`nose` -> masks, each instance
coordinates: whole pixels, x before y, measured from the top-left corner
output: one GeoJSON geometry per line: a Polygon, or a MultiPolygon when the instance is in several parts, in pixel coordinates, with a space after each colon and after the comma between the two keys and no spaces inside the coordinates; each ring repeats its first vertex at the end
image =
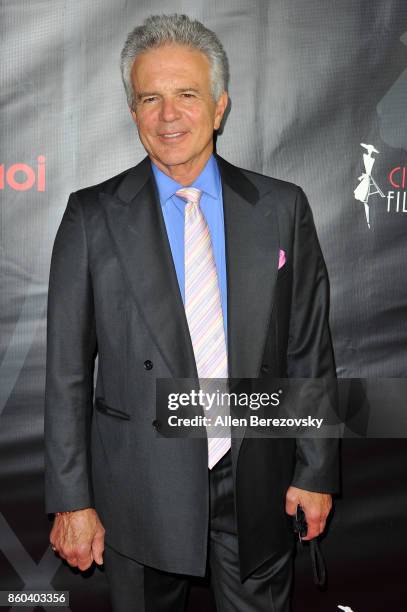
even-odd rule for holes
{"type": "Polygon", "coordinates": [[[170,98],[163,98],[161,105],[160,112],[160,118],[162,121],[169,122],[176,120],[179,116],[179,110],[177,109],[176,102],[170,98]]]}

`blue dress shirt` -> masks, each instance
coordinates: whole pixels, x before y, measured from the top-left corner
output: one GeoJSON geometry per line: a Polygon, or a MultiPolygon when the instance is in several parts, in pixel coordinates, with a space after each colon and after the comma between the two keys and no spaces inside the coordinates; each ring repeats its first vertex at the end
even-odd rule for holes
{"type": "MultiPolygon", "coordinates": [[[[202,190],[200,206],[209,228],[220,289],[225,334],[227,340],[227,291],[225,245],[223,203],[220,173],[214,155],[211,155],[202,172],[190,186],[202,190]]],[[[184,221],[186,201],[174,193],[183,186],[161,171],[153,162],[152,169],[157,186],[164,219],[182,299],[185,305],[185,274],[184,251],[184,221]]]]}

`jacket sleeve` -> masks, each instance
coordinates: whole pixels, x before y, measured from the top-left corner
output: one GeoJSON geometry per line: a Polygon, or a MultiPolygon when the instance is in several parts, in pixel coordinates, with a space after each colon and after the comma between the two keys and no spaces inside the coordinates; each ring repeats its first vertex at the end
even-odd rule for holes
{"type": "Polygon", "coordinates": [[[47,316],[47,341],[44,432],[45,436],[45,498],[46,512],[67,511],[93,506],[93,498],[89,458],[90,454],[90,424],[93,399],[93,375],[96,352],[96,337],[92,289],[88,263],[87,243],[83,211],[80,202],[75,194],[71,194],[56,236],[52,252],[50,271],[47,316]]]}
{"type": "MultiPolygon", "coordinates": [[[[295,228],[293,251],[293,281],[288,350],[288,376],[295,378],[326,378],[327,389],[336,377],[335,365],[328,321],[329,311],[329,286],[327,272],[316,232],[311,209],[304,193],[300,188],[296,199],[295,228]]],[[[310,491],[334,493],[339,491],[339,438],[297,438],[296,465],[292,485],[310,491]]]]}

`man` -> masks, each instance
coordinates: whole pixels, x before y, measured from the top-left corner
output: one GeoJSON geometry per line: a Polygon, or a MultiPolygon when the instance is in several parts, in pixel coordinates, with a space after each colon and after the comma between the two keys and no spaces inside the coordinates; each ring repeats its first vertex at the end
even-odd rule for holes
{"type": "Polygon", "coordinates": [[[131,32],[122,53],[122,73],[131,113],[148,156],[140,164],[101,184],[72,193],[53,246],[49,288],[45,432],[46,452],[46,507],[57,514],[50,537],[54,550],[71,565],[86,570],[93,562],[105,564],[114,610],[184,610],[189,575],[203,576],[209,567],[218,609],[242,611],[289,610],[293,540],[290,516],[302,505],[308,524],[308,540],[323,532],[337,482],[337,448],[335,440],[246,438],[232,437],[168,438],[159,434],[162,425],[155,408],[156,378],[333,377],[334,367],[328,327],[328,289],[325,269],[308,202],[298,186],[234,167],[213,152],[213,135],[220,127],[227,105],[228,60],[215,34],[183,15],[153,16],[131,32]],[[94,402],[93,371],[96,352],[99,360],[94,402]]]}

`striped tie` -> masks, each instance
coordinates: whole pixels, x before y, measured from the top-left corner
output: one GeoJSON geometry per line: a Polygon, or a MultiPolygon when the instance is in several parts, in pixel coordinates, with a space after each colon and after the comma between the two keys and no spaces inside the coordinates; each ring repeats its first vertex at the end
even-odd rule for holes
{"type": "MultiPolygon", "coordinates": [[[[205,218],[199,205],[200,196],[202,192],[198,189],[190,187],[178,190],[175,194],[186,201],[185,215],[185,310],[191,338],[199,379],[217,378],[228,379],[227,347],[225,339],[224,324],[218,279],[209,230],[205,218]]],[[[231,447],[230,428],[221,428],[222,432],[227,432],[226,437],[215,437],[208,426],[208,466],[211,470],[231,447]]],[[[216,408],[209,412],[212,422],[213,430],[216,408]]],[[[205,392],[211,388],[206,384],[205,392]]]]}

